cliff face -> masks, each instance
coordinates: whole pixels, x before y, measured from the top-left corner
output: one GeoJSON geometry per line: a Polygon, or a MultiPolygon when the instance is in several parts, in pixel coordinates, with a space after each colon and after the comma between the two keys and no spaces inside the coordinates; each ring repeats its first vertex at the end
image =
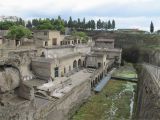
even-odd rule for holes
{"type": "Polygon", "coordinates": [[[15,68],[9,67],[7,68],[1,68],[0,75],[0,80],[1,78],[0,83],[0,93],[1,93],[12,90],[19,86],[20,78],[19,77],[19,73],[15,68]]]}
{"type": "Polygon", "coordinates": [[[160,68],[152,65],[144,64],[143,63],[141,71],[139,75],[138,89],[138,93],[137,110],[137,119],[155,120],[160,119],[160,111],[159,113],[160,107],[160,74],[160,68]]]}

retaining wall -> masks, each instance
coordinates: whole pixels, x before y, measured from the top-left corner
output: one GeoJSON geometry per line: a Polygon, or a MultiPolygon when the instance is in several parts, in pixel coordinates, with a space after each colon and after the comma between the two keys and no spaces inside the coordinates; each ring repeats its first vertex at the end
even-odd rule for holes
{"type": "Polygon", "coordinates": [[[139,75],[138,90],[138,94],[137,111],[137,119],[142,120],[156,120],[160,119],[160,78],[160,68],[152,65],[144,64],[143,63],[141,73],[139,75]]]}

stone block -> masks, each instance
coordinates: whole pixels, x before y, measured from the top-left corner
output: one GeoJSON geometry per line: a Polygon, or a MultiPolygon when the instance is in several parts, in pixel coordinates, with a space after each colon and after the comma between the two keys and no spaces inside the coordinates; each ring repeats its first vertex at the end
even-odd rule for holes
{"type": "Polygon", "coordinates": [[[28,100],[33,100],[35,97],[34,92],[34,88],[26,84],[22,83],[19,88],[18,93],[19,97],[21,97],[28,100]]]}

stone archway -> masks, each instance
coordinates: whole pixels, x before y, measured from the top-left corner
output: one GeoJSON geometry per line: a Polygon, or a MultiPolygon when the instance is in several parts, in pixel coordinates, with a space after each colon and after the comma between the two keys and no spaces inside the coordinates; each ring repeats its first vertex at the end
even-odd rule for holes
{"type": "Polygon", "coordinates": [[[98,82],[98,78],[95,79],[95,84],[99,83],[98,82]]]}
{"type": "Polygon", "coordinates": [[[77,61],[75,59],[73,63],[73,68],[77,68],[77,61]]]}
{"type": "Polygon", "coordinates": [[[78,61],[78,67],[80,68],[82,66],[82,62],[80,58],[78,61]]]}
{"type": "Polygon", "coordinates": [[[94,87],[92,80],[91,82],[91,88],[93,88],[93,85],[94,87]]]}
{"type": "Polygon", "coordinates": [[[98,81],[100,81],[100,74],[98,77],[98,81]]]}

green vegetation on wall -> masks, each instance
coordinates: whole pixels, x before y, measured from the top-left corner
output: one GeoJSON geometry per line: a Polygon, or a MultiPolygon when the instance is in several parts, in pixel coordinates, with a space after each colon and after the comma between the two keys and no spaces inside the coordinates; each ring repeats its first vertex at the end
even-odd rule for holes
{"type": "Polygon", "coordinates": [[[84,32],[78,32],[74,30],[72,33],[73,36],[81,38],[83,43],[86,43],[88,40],[89,39],[86,33],[84,32]]]}

